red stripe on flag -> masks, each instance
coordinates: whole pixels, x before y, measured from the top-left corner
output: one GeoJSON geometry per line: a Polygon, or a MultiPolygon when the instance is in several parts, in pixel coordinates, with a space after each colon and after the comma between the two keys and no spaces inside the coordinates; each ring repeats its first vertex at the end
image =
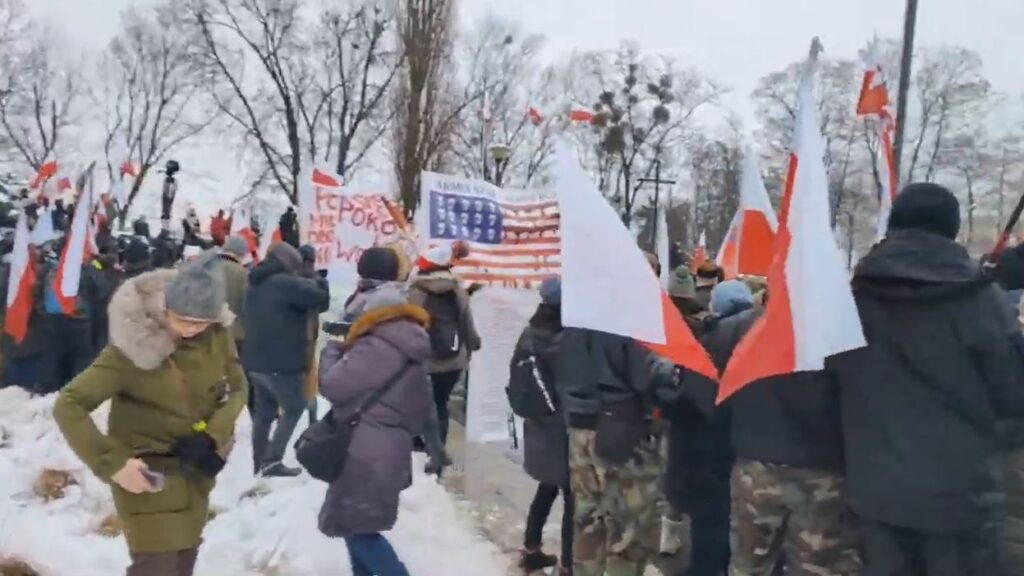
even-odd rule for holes
{"type": "Polygon", "coordinates": [[[799,158],[791,153],[782,206],[778,233],[776,238],[775,255],[768,278],[768,292],[770,296],[764,315],[758,320],[736,348],[729,362],[720,384],[717,403],[720,404],[748,384],[766,377],[792,372],[796,363],[795,339],[791,317],[791,306],[786,269],[786,259],[792,239],[788,224],[789,213],[799,158]]]}

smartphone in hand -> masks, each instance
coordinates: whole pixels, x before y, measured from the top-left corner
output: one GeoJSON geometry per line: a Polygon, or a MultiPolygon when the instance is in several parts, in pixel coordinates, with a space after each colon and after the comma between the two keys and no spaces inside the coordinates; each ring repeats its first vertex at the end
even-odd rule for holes
{"type": "Polygon", "coordinates": [[[163,490],[165,485],[165,476],[163,473],[157,472],[147,469],[139,470],[149,483],[155,492],[159,492],[163,490]]]}

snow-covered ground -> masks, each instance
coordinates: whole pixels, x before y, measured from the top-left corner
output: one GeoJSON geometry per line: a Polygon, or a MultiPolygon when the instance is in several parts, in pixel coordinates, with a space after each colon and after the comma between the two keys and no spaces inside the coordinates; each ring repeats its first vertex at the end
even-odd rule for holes
{"type": "MultiPolygon", "coordinates": [[[[25,560],[46,576],[108,576],[122,574],[129,558],[122,538],[109,538],[96,534],[97,526],[114,511],[108,488],[78,461],[62,438],[51,416],[53,398],[32,398],[18,389],[0,389],[0,556],[25,560]],[[78,485],[66,488],[64,497],[47,503],[33,494],[32,484],[45,468],[71,471],[78,485]]],[[[244,413],[238,425],[236,446],[212,496],[212,508],[217,515],[207,527],[196,574],[202,576],[349,576],[351,572],[343,541],[327,539],[316,529],[316,519],[326,486],[307,477],[257,482],[252,476],[248,418],[244,413]]],[[[387,535],[413,574],[435,576],[496,576],[508,573],[508,557],[485,539],[460,510],[455,501],[436,481],[417,473],[413,486],[403,493],[398,525],[387,535]]],[[[94,416],[103,428],[106,416],[102,409],[94,416]]],[[[422,470],[422,462],[416,461],[414,470],[422,470]]]]}

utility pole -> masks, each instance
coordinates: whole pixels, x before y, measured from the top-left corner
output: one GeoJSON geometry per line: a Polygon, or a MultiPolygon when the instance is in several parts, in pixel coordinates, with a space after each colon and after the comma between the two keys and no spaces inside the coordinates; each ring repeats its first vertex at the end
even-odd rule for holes
{"type": "Polygon", "coordinates": [[[894,159],[897,182],[901,182],[901,164],[905,130],[905,124],[908,96],[912,72],[912,65],[918,1],[914,0],[907,0],[905,18],[898,95],[894,149],[894,159]]]}
{"type": "Polygon", "coordinates": [[[647,183],[652,183],[655,185],[653,221],[651,238],[652,246],[656,246],[657,242],[658,213],[660,206],[660,184],[675,185],[676,180],[662,180],[660,175],[661,173],[661,162],[658,158],[655,162],[655,178],[638,178],[638,182],[642,184],[647,183]]]}

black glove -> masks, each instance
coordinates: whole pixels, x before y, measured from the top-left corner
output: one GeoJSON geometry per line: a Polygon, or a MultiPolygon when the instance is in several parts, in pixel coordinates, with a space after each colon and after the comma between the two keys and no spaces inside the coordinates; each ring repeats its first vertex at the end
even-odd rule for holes
{"type": "Polygon", "coordinates": [[[196,432],[189,436],[178,440],[173,443],[170,450],[172,454],[183,462],[190,465],[203,474],[214,479],[227,463],[216,451],[216,443],[209,435],[203,432],[196,432]]]}

